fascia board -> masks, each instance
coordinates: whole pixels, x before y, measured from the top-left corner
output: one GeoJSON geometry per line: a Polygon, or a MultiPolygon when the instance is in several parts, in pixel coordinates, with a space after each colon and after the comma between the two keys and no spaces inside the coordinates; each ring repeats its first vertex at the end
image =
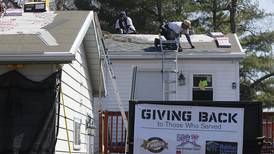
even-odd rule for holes
{"type": "Polygon", "coordinates": [[[234,35],[234,36],[236,40],[238,46],[239,46],[241,54],[242,53],[244,53],[244,51],[241,45],[237,35],[236,34],[235,32],[234,35]]]}
{"type": "Polygon", "coordinates": [[[34,63],[36,64],[41,63],[56,63],[60,64],[71,63],[74,59],[75,61],[75,55],[67,52],[62,52],[56,53],[45,53],[41,55],[42,54],[33,54],[15,55],[1,55],[0,58],[0,64],[20,63],[34,63]]]}
{"type": "MultiPolygon", "coordinates": [[[[242,59],[246,56],[245,55],[244,53],[239,53],[239,52],[237,53],[232,53],[234,54],[228,53],[217,54],[215,53],[209,54],[211,53],[203,54],[197,54],[199,53],[191,54],[178,54],[178,58],[181,59],[230,59],[228,60],[235,59],[242,59]]],[[[147,59],[161,59],[162,57],[163,56],[159,53],[148,54],[144,53],[145,54],[138,54],[134,55],[126,54],[109,54],[109,57],[112,59],[140,59],[138,60],[147,59]]]]}

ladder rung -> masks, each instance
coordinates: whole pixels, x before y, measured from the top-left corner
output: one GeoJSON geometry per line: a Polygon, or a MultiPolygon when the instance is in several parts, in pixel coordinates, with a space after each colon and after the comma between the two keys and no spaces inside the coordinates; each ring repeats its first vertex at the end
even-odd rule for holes
{"type": "Polygon", "coordinates": [[[164,54],[163,57],[164,55],[164,59],[177,59],[177,55],[173,55],[168,53],[169,54],[164,54]]]}
{"type": "Polygon", "coordinates": [[[177,73],[177,71],[175,70],[165,70],[162,72],[167,73],[177,73]]]}
{"type": "Polygon", "coordinates": [[[169,59],[165,59],[164,62],[171,63],[176,63],[178,61],[175,59],[171,60],[169,59]]]}
{"type": "Polygon", "coordinates": [[[177,62],[177,58],[172,58],[168,57],[170,58],[163,58],[163,61],[166,62],[177,62]]]}
{"type": "Polygon", "coordinates": [[[165,60],[175,60],[176,62],[177,58],[175,57],[166,57],[162,59],[165,60]]]}
{"type": "Polygon", "coordinates": [[[172,70],[170,71],[176,70],[175,66],[176,68],[176,63],[166,63],[164,67],[164,70],[172,70]]]}
{"type": "Polygon", "coordinates": [[[164,93],[171,93],[175,94],[177,92],[175,91],[167,91],[164,93]]]}
{"type": "Polygon", "coordinates": [[[165,83],[176,83],[176,80],[166,80],[165,83]]]}
{"type": "Polygon", "coordinates": [[[172,52],[167,52],[163,54],[163,56],[170,57],[174,57],[174,58],[178,57],[176,52],[170,53],[172,52]]]}
{"type": "Polygon", "coordinates": [[[178,50],[176,49],[173,50],[169,49],[163,49],[162,51],[166,53],[177,53],[178,50]]]}

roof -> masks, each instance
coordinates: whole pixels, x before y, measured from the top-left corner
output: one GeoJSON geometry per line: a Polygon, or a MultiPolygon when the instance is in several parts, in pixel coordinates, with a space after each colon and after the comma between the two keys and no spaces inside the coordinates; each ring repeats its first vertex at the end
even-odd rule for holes
{"type": "MultiPolygon", "coordinates": [[[[29,56],[29,61],[36,60],[31,58],[31,56],[35,57],[40,56],[39,61],[43,61],[43,57],[45,58],[44,61],[50,61],[50,55],[55,55],[54,62],[69,61],[73,60],[72,53],[70,51],[82,27],[82,26],[90,12],[86,11],[74,11],[66,12],[58,12],[54,13],[50,12],[40,13],[25,13],[21,16],[6,16],[3,18],[1,18],[0,25],[0,43],[1,46],[0,51],[0,61],[3,63],[8,56],[8,61],[11,61],[13,56],[16,60],[20,61],[20,58],[17,58],[21,55],[25,57],[29,56]],[[57,45],[48,45],[44,42],[48,37],[46,35],[45,40],[39,38],[39,33],[44,32],[42,31],[46,31],[48,35],[56,41],[57,45]],[[60,56],[60,59],[56,58],[60,56]]],[[[21,60],[26,61],[26,58],[21,60]]]]}
{"type": "MultiPolygon", "coordinates": [[[[101,81],[104,85],[103,79],[102,70],[98,69],[100,64],[99,62],[100,52],[97,33],[99,33],[96,26],[101,26],[98,24],[94,27],[94,21],[97,16],[91,11],[59,11],[55,12],[33,13],[22,13],[22,16],[4,16],[0,21],[0,64],[11,64],[9,63],[21,64],[32,63],[30,64],[46,63],[63,64],[72,62],[75,58],[75,54],[82,43],[84,43],[86,55],[92,55],[92,57],[87,57],[87,63],[93,89],[94,95],[97,95],[99,90],[98,82],[101,81]]],[[[104,87],[102,91],[104,94],[104,87]]]]}
{"type": "MultiPolygon", "coordinates": [[[[110,35],[106,35],[105,38],[106,45],[108,49],[109,53],[113,59],[122,59],[126,58],[133,59],[144,59],[149,58],[147,59],[155,58],[155,56],[160,55],[160,49],[154,47],[154,39],[159,37],[158,35],[154,35],[148,34],[145,35],[141,34],[133,34],[129,35],[121,34],[114,34],[110,35]]],[[[214,38],[204,34],[200,34],[198,35],[191,35],[191,40],[196,49],[191,49],[189,44],[184,36],[181,37],[181,44],[183,47],[183,52],[179,52],[178,58],[197,59],[203,58],[210,59],[214,58],[215,59],[227,58],[238,59],[242,59],[245,55],[237,37],[236,34],[227,34],[226,37],[228,37],[231,46],[222,48],[218,47],[216,42],[214,38]]]]}

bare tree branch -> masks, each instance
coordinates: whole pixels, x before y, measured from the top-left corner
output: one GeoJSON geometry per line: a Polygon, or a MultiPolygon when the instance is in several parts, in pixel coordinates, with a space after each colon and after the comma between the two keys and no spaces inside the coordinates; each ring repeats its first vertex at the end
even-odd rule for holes
{"type": "Polygon", "coordinates": [[[274,76],[274,72],[272,72],[260,78],[254,82],[250,85],[250,88],[254,88],[263,81],[273,76],[274,76]]]}

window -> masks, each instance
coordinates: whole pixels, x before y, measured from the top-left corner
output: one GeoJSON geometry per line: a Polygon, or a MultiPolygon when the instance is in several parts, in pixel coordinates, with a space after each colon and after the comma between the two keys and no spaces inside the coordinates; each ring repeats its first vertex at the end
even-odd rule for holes
{"type": "Polygon", "coordinates": [[[192,96],[193,101],[212,101],[213,99],[213,94],[212,79],[212,75],[206,74],[199,74],[197,75],[193,75],[193,83],[192,96]]]}
{"type": "Polygon", "coordinates": [[[80,137],[81,129],[81,120],[78,118],[74,118],[74,123],[73,127],[74,125],[73,138],[73,147],[75,150],[79,150],[80,148],[81,141],[80,137]]]}

